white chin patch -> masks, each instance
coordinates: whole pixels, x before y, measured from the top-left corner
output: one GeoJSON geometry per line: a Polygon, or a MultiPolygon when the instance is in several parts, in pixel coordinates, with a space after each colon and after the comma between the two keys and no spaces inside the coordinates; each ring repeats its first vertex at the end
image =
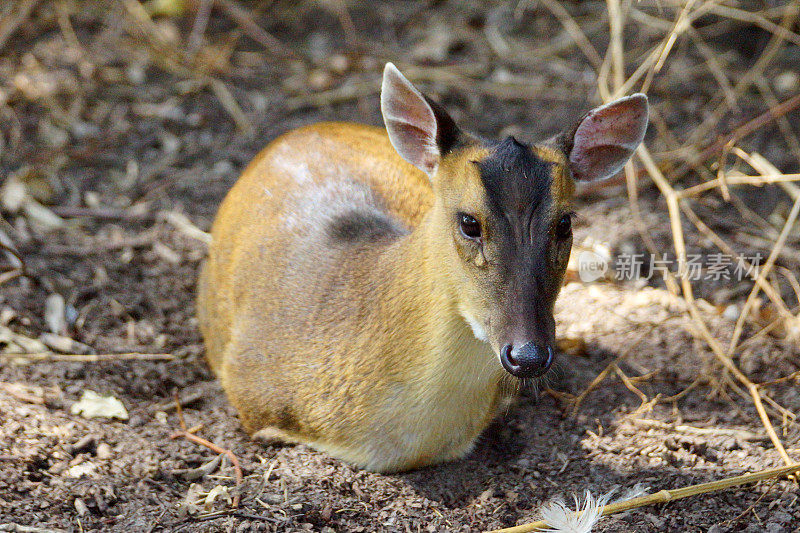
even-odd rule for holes
{"type": "Polygon", "coordinates": [[[472,317],[465,313],[462,313],[462,315],[467,322],[471,328],[473,332],[475,337],[479,340],[484,342],[488,342],[488,338],[486,332],[482,326],[472,317]]]}

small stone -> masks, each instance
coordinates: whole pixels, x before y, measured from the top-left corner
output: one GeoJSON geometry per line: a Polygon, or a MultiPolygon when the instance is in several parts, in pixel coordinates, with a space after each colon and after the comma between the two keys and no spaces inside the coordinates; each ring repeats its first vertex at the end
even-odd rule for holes
{"type": "Polygon", "coordinates": [[[66,471],[66,476],[72,478],[80,478],[84,476],[90,477],[95,475],[97,468],[97,466],[93,463],[87,461],[82,463],[72,466],[66,471]]]}
{"type": "Polygon", "coordinates": [[[212,170],[213,173],[220,176],[225,176],[230,174],[234,172],[235,168],[232,162],[228,160],[220,160],[213,165],[212,170]]]}
{"type": "Polygon", "coordinates": [[[330,74],[320,69],[314,69],[309,73],[308,78],[308,84],[311,89],[317,91],[325,89],[329,87],[332,83],[332,79],[330,74]]]}
{"type": "Polygon", "coordinates": [[[96,452],[96,457],[102,460],[109,459],[113,455],[113,451],[110,445],[104,442],[97,445],[96,452]]]}
{"type": "Polygon", "coordinates": [[[165,153],[172,154],[177,153],[181,146],[181,141],[178,137],[167,132],[164,132],[161,137],[160,142],[161,140],[162,149],[165,153]]]}
{"type": "Polygon", "coordinates": [[[128,420],[129,416],[123,404],[116,398],[112,396],[102,396],[91,390],[85,390],[82,395],[80,400],[71,406],[70,411],[73,414],[82,416],[86,418],[104,417],[105,418],[116,418],[122,420],[128,420]]]}
{"type": "Polygon", "coordinates": [[[13,319],[17,317],[17,313],[11,308],[5,305],[0,312],[0,325],[4,326],[10,323],[13,319]]]}
{"type": "MultiPolygon", "coordinates": [[[[73,339],[69,337],[52,333],[42,333],[39,337],[39,341],[56,351],[71,354],[91,354],[94,350],[89,346],[73,339]]],[[[66,310],[65,308],[64,319],[66,323],[66,310]]]]}
{"type": "Polygon", "coordinates": [[[96,125],[89,122],[81,121],[76,121],[70,125],[71,132],[73,136],[79,139],[82,139],[87,137],[96,135],[100,133],[99,129],[96,125]]]}
{"type": "Polygon", "coordinates": [[[80,497],[74,500],[74,505],[79,516],[84,517],[89,513],[89,509],[80,497]]]}
{"type": "Polygon", "coordinates": [[[26,201],[28,197],[28,192],[26,187],[22,181],[16,175],[9,176],[5,184],[0,191],[0,204],[8,211],[12,213],[18,212],[26,201]]]}
{"type": "Polygon", "coordinates": [[[96,208],[100,206],[101,200],[100,196],[97,192],[93,191],[88,191],[84,193],[84,201],[87,207],[92,207],[96,208]]]}
{"type": "Polygon", "coordinates": [[[144,82],[146,78],[146,75],[144,67],[141,64],[133,63],[128,66],[126,70],[126,75],[129,81],[134,84],[138,85],[144,82]]]}
{"type": "Polygon", "coordinates": [[[800,75],[790,69],[777,75],[774,79],[774,85],[776,90],[781,93],[786,93],[795,92],[800,84],[800,75]]]}
{"type": "Polygon", "coordinates": [[[739,316],[739,310],[737,305],[731,304],[726,307],[723,312],[723,316],[727,319],[733,321],[737,320],[739,316]]]}
{"type": "Polygon", "coordinates": [[[335,73],[341,74],[347,71],[350,66],[350,62],[347,56],[340,54],[335,54],[330,57],[329,62],[330,67],[335,73]]]}

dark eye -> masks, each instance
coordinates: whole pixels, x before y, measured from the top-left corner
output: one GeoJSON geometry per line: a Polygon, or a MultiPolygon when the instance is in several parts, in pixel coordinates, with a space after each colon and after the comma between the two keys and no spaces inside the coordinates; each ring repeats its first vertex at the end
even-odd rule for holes
{"type": "Polygon", "coordinates": [[[472,216],[461,213],[459,217],[460,230],[465,237],[472,239],[479,239],[481,236],[481,224],[472,216]]]}
{"type": "Polygon", "coordinates": [[[556,237],[563,240],[569,238],[572,232],[571,215],[567,214],[562,216],[556,225],[555,230],[556,237]]]}

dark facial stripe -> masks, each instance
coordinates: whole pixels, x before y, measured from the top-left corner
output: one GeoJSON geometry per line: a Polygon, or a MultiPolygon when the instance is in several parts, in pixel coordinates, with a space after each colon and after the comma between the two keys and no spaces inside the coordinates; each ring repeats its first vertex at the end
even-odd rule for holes
{"type": "Polygon", "coordinates": [[[491,154],[478,163],[490,207],[498,219],[506,219],[514,228],[514,233],[519,237],[529,241],[531,233],[530,220],[532,215],[551,195],[552,163],[544,161],[535,155],[530,147],[517,141],[514,137],[510,136],[495,146],[491,154]]]}
{"type": "Polygon", "coordinates": [[[530,148],[509,136],[493,148],[491,153],[478,164],[496,230],[493,235],[499,248],[500,268],[505,279],[505,298],[509,306],[508,312],[516,318],[512,321],[525,338],[541,344],[551,344],[554,328],[552,308],[558,290],[552,288],[556,278],[551,267],[552,244],[549,231],[552,197],[553,163],[542,160],[530,148]]]}

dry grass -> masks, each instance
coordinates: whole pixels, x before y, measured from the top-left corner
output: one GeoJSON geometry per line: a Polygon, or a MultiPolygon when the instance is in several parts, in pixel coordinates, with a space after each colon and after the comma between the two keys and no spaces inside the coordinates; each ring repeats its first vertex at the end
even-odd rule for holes
{"type": "MultiPolygon", "coordinates": [[[[800,106],[800,94],[779,103],[763,80],[765,70],[785,46],[796,46],[800,35],[791,31],[800,14],[800,4],[789,2],[769,15],[737,9],[715,0],[706,1],[660,2],[662,15],[658,18],[640,11],[641,3],[607,0],[607,16],[610,35],[609,45],[597,72],[598,93],[605,103],[633,91],[648,92],[653,79],[669,62],[678,40],[688,40],[705,62],[691,66],[703,68],[719,85],[718,106],[686,139],[679,139],[672,131],[660,129],[653,144],[670,148],[671,156],[655,158],[649,145],[641,145],[635,157],[666,200],[675,254],[679,263],[677,272],[665,274],[667,287],[685,300],[697,331],[725,371],[718,386],[732,385],[733,390],[753,403],[765,431],[786,465],[779,473],[794,479],[800,472],[790,467],[798,463],[787,452],[770,416],[782,421],[784,430],[797,422],[797,414],[772,400],[761,384],[755,383],[733,361],[759,293],[767,293],[777,316],[774,322],[754,334],[761,335],[780,327],[793,342],[800,342],[797,329],[800,322],[800,312],[791,310],[781,297],[780,280],[774,273],[775,263],[791,234],[795,234],[800,206],[800,175],[781,172],[760,154],[748,152],[738,146],[739,141],[775,120],[781,123],[781,131],[797,162],[800,158],[796,135],[783,116],[800,106]],[[731,338],[720,338],[713,334],[697,304],[694,287],[687,273],[687,251],[682,214],[724,253],[731,253],[734,249],[691,210],[691,201],[699,195],[717,193],[729,201],[731,186],[761,186],[776,182],[793,201],[777,236],[761,241],[768,252],[766,261],[753,278],[754,284],[737,319],[731,338]],[[692,27],[692,21],[709,14],[744,25],[757,24],[771,33],[771,38],[753,65],[733,85],[724,69],[705,45],[699,31],[692,27]],[[716,136],[710,145],[703,140],[711,133],[722,129],[721,122],[726,113],[734,109],[739,98],[750,98],[752,89],[760,92],[769,111],[729,133],[716,136]],[[631,25],[644,27],[663,36],[646,50],[625,49],[624,28],[631,25]],[[731,154],[750,165],[756,176],[730,170],[728,161],[731,154]],[[701,176],[715,176],[688,187],[685,178],[689,167],[701,176]],[[725,382],[729,374],[739,386],[725,382]],[[779,23],[770,22],[770,17],[779,16],[779,23]]],[[[590,60],[594,55],[593,49],[587,53],[588,38],[573,20],[558,12],[558,17],[590,60]]],[[[635,204],[641,184],[633,161],[625,169],[630,201],[635,204]]],[[[614,371],[627,387],[631,388],[628,378],[612,362],[575,402],[575,409],[588,392],[614,371]]],[[[634,206],[634,212],[645,243],[650,243],[652,253],[658,252],[649,237],[639,209],[634,206]]],[[[508,529],[503,531],[533,531],[547,527],[544,521],[508,529]]],[[[652,497],[644,497],[625,509],[653,503],[652,497]]],[[[728,485],[709,484],[708,490],[720,490],[728,485]]],[[[716,377],[706,375],[705,380],[716,381],[716,377]]]]}
{"type": "MultiPolygon", "coordinates": [[[[766,283],[777,258],[796,222],[800,206],[800,190],[793,182],[799,180],[797,175],[782,174],[762,158],[735,148],[738,137],[735,131],[722,147],[724,153],[718,163],[716,187],[727,198],[730,193],[726,191],[730,184],[725,163],[727,153],[733,151],[762,176],[750,176],[739,183],[755,186],[777,181],[794,200],[780,233],[772,242],[767,260],[754,279],[755,283],[737,320],[735,331],[724,348],[725,339],[716,338],[711,332],[695,302],[695,291],[687,272],[686,262],[687,254],[681,216],[682,204],[695,194],[679,190],[678,183],[669,181],[662,170],[672,162],[667,159],[657,164],[647,146],[641,146],[636,155],[651,179],[666,199],[674,245],[680,268],[668,285],[674,292],[678,285],[699,332],[720,363],[741,385],[740,393],[749,393],[766,432],[787,465],[793,464],[775,430],[764,405],[765,393],[736,366],[733,357],[741,337],[743,326],[760,291],[771,286],[766,283]]],[[[623,12],[618,0],[607,0],[611,41],[603,65],[598,76],[599,92],[606,102],[632,89],[647,91],[650,79],[663,68],[677,39],[691,27],[689,21],[705,13],[714,13],[722,17],[741,21],[743,14],[737,10],[725,9],[717,1],[675,3],[671,6],[675,13],[672,28],[665,33],[661,41],[649,51],[642,65],[651,64],[641,87],[637,87],[637,73],[644,69],[638,68],[630,78],[625,79],[625,53],[622,36],[622,29],[633,6],[623,12]]],[[[784,7],[780,25],[769,25],[772,38],[756,62],[739,80],[733,91],[723,83],[720,89],[727,97],[718,109],[724,109],[763,76],[764,69],[785,44],[787,39],[797,35],[789,31],[800,13],[800,5],[790,2],[784,7]]],[[[786,322],[800,321],[800,314],[793,315],[773,289],[770,296],[786,322]]],[[[700,131],[712,131],[719,128],[722,113],[716,112],[698,127],[700,131]]],[[[772,413],[784,419],[796,420],[796,414],[769,400],[772,413]]],[[[711,234],[715,243],[725,242],[696,217],[692,222],[706,234],[711,234]]],[[[719,66],[704,55],[709,73],[717,80],[726,78],[719,75],[719,66]]],[[[704,148],[696,142],[696,134],[680,148],[694,148],[688,153],[703,153],[704,148]]],[[[630,190],[634,190],[636,176],[633,165],[629,164],[625,171],[630,190]]],[[[776,105],[770,105],[770,115],[777,118],[776,105]]],[[[720,246],[720,251],[727,252],[732,248],[720,246]]],[[[705,163],[696,157],[692,164],[705,163]]],[[[752,12],[747,18],[758,16],[752,12]]]]}

